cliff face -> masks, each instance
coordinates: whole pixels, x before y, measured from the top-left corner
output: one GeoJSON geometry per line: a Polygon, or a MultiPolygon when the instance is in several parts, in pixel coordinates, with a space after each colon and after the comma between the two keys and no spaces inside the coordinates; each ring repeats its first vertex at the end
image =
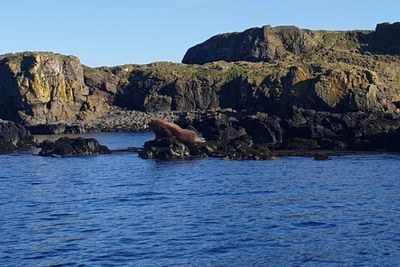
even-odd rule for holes
{"type": "Polygon", "coordinates": [[[277,114],[289,112],[292,106],[333,112],[370,111],[394,111],[400,99],[400,60],[396,49],[400,47],[398,22],[393,24],[379,24],[375,31],[357,31],[339,32],[303,30],[293,26],[253,28],[240,33],[221,34],[189,49],[182,61],[191,65],[163,63],[140,66],[131,66],[126,83],[118,89],[115,104],[124,107],[146,111],[189,110],[226,108],[254,110],[277,114]]]}
{"type": "Polygon", "coordinates": [[[182,65],[166,63],[143,67],[132,71],[126,85],[120,88],[117,93],[115,104],[119,106],[142,111],[201,110],[224,108],[230,108],[236,110],[248,110],[261,111],[273,114],[284,114],[290,112],[292,106],[332,112],[365,111],[393,111],[397,107],[392,103],[398,101],[400,89],[398,84],[390,83],[380,76],[377,72],[358,66],[347,64],[338,65],[327,63],[323,65],[303,63],[295,66],[288,64],[275,65],[262,63],[232,63],[218,62],[204,65],[182,65]]]}
{"type": "MultiPolygon", "coordinates": [[[[44,124],[75,121],[80,116],[84,116],[93,112],[98,112],[106,107],[108,96],[102,94],[103,88],[97,88],[95,84],[88,82],[89,86],[85,85],[85,80],[83,68],[78,58],[71,56],[66,56],[52,53],[42,52],[26,52],[0,56],[0,117],[22,122],[27,125],[44,124]]],[[[89,72],[87,80],[91,77],[89,72]]]]}
{"type": "Polygon", "coordinates": [[[76,114],[80,109],[88,94],[88,90],[83,81],[83,72],[81,64],[77,58],[58,55],[50,53],[24,53],[5,56],[0,58],[0,76],[3,80],[0,84],[0,92],[1,96],[0,103],[0,112],[2,117],[8,117],[12,119],[21,120],[28,124],[33,123],[48,123],[59,121],[72,120],[76,118],[76,114]]]}
{"type": "Polygon", "coordinates": [[[240,33],[218,35],[188,50],[183,62],[200,64],[156,63],[144,65],[128,65],[113,67],[91,68],[83,66],[76,57],[42,52],[27,52],[0,56],[0,118],[14,120],[29,126],[39,124],[72,123],[78,120],[92,120],[104,114],[113,106],[142,111],[187,111],[225,109],[259,111],[277,115],[290,115],[294,107],[333,112],[376,111],[395,112],[400,106],[400,90],[399,23],[378,25],[375,31],[332,32],[303,30],[293,26],[253,28],[240,33]]]}

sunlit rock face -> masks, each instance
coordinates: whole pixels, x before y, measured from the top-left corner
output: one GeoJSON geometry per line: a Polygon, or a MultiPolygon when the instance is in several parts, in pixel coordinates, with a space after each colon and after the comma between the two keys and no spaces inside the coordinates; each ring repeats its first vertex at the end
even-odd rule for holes
{"type": "Polygon", "coordinates": [[[72,121],[76,119],[77,114],[86,100],[89,93],[88,89],[84,82],[83,70],[78,57],[60,55],[52,53],[34,52],[26,52],[28,53],[8,54],[0,57],[0,75],[1,79],[0,86],[0,116],[3,117],[21,121],[28,125],[33,124],[72,121]]]}

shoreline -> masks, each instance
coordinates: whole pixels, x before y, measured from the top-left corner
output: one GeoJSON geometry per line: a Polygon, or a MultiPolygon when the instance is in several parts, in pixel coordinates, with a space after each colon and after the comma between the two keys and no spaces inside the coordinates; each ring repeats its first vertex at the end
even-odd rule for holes
{"type": "Polygon", "coordinates": [[[224,158],[236,160],[265,160],[288,156],[312,157],[321,160],[337,155],[380,153],[395,153],[400,151],[400,121],[397,114],[356,112],[344,113],[319,112],[314,110],[294,109],[290,116],[279,116],[253,111],[235,111],[230,109],[189,112],[158,112],[154,113],[119,109],[115,108],[105,115],[94,120],[86,121],[82,120],[72,124],[52,124],[27,127],[31,132],[35,147],[39,147],[42,143],[64,137],[85,137],[90,134],[113,133],[131,133],[150,132],[144,125],[144,118],[158,118],[173,122],[184,128],[193,130],[208,141],[204,145],[194,146],[181,143],[174,139],[160,137],[155,131],[156,139],[144,143],[143,148],[137,147],[133,150],[145,158],[172,159],[185,159],[207,157],[224,158]]]}

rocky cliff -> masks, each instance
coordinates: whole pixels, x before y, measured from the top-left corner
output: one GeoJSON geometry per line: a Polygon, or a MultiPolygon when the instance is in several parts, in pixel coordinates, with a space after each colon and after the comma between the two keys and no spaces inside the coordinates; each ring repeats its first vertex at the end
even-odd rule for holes
{"type": "MultiPolygon", "coordinates": [[[[26,52],[0,56],[0,118],[3,118],[21,122],[27,125],[46,124],[75,121],[80,116],[84,116],[92,111],[102,110],[107,102],[109,96],[101,94],[108,89],[97,88],[95,82],[91,83],[85,80],[83,68],[78,58],[73,56],[67,56],[46,52],[26,52]]],[[[87,80],[91,77],[89,71],[87,80]]]]}
{"type": "Polygon", "coordinates": [[[377,25],[375,31],[345,31],[341,32],[329,31],[313,31],[304,29],[300,29],[294,26],[281,26],[275,27],[267,26],[249,29],[242,32],[228,33],[217,35],[200,44],[194,46],[187,51],[182,61],[183,63],[192,64],[203,64],[209,62],[222,60],[230,62],[239,61],[266,62],[274,62],[299,57],[309,57],[316,53],[318,54],[329,53],[333,51],[340,51],[381,54],[400,55],[400,23],[383,23],[377,25]]]}
{"type": "Polygon", "coordinates": [[[59,121],[73,120],[88,95],[88,90],[84,83],[82,66],[77,58],[58,55],[51,53],[24,53],[20,54],[5,55],[0,58],[0,76],[2,81],[0,84],[0,95],[2,96],[0,102],[0,113],[2,117],[18,120],[28,124],[33,123],[48,123],[59,121]]]}
{"type": "Polygon", "coordinates": [[[332,112],[397,112],[400,105],[400,88],[399,23],[378,25],[375,31],[359,31],[337,32],[303,30],[293,26],[253,28],[240,33],[224,34],[213,37],[209,40],[188,50],[182,62],[189,63],[205,63],[201,65],[162,62],[144,65],[126,65],[114,67],[90,68],[82,65],[76,57],[44,52],[31,52],[11,54],[0,56],[0,118],[13,120],[29,126],[95,120],[112,109],[119,108],[148,112],[193,111],[228,109],[239,111],[263,112],[280,116],[291,116],[294,107],[332,112]]]}
{"type": "Polygon", "coordinates": [[[184,64],[161,63],[139,66],[127,66],[112,70],[119,77],[123,70],[124,81],[117,90],[115,102],[118,106],[145,111],[198,110],[231,108],[235,110],[253,110],[276,114],[287,113],[293,106],[331,112],[376,111],[395,112],[400,100],[400,58],[397,50],[400,45],[398,38],[399,23],[389,24],[378,24],[375,31],[350,31],[344,32],[303,30],[293,26],[253,28],[240,33],[235,33],[218,35],[188,50],[183,60],[184,64]],[[192,65],[199,62],[203,65],[192,65]]]}

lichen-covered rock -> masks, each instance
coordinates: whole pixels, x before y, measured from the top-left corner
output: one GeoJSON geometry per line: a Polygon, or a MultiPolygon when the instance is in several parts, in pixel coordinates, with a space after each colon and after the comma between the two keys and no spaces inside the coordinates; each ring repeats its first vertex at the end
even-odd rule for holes
{"type": "Polygon", "coordinates": [[[385,110],[391,111],[395,109],[394,103],[400,92],[395,88],[388,88],[379,78],[376,72],[356,67],[349,69],[327,69],[320,73],[311,72],[306,74],[301,68],[291,69],[287,77],[293,104],[300,107],[318,110],[325,110],[345,112],[352,111],[362,111],[385,110]]]}
{"type": "Polygon", "coordinates": [[[28,52],[24,53],[10,54],[0,57],[0,75],[1,79],[0,86],[0,117],[18,120],[28,125],[43,123],[49,123],[75,120],[78,112],[79,112],[89,93],[87,86],[84,84],[82,67],[78,58],[71,56],[65,56],[51,53],[28,52]]]}
{"type": "Polygon", "coordinates": [[[92,138],[76,138],[62,137],[53,142],[51,141],[45,141],[39,146],[43,149],[39,153],[40,156],[52,156],[56,157],[61,156],[81,156],[103,154],[107,154],[111,152],[106,146],[100,145],[96,139],[92,138]]]}

